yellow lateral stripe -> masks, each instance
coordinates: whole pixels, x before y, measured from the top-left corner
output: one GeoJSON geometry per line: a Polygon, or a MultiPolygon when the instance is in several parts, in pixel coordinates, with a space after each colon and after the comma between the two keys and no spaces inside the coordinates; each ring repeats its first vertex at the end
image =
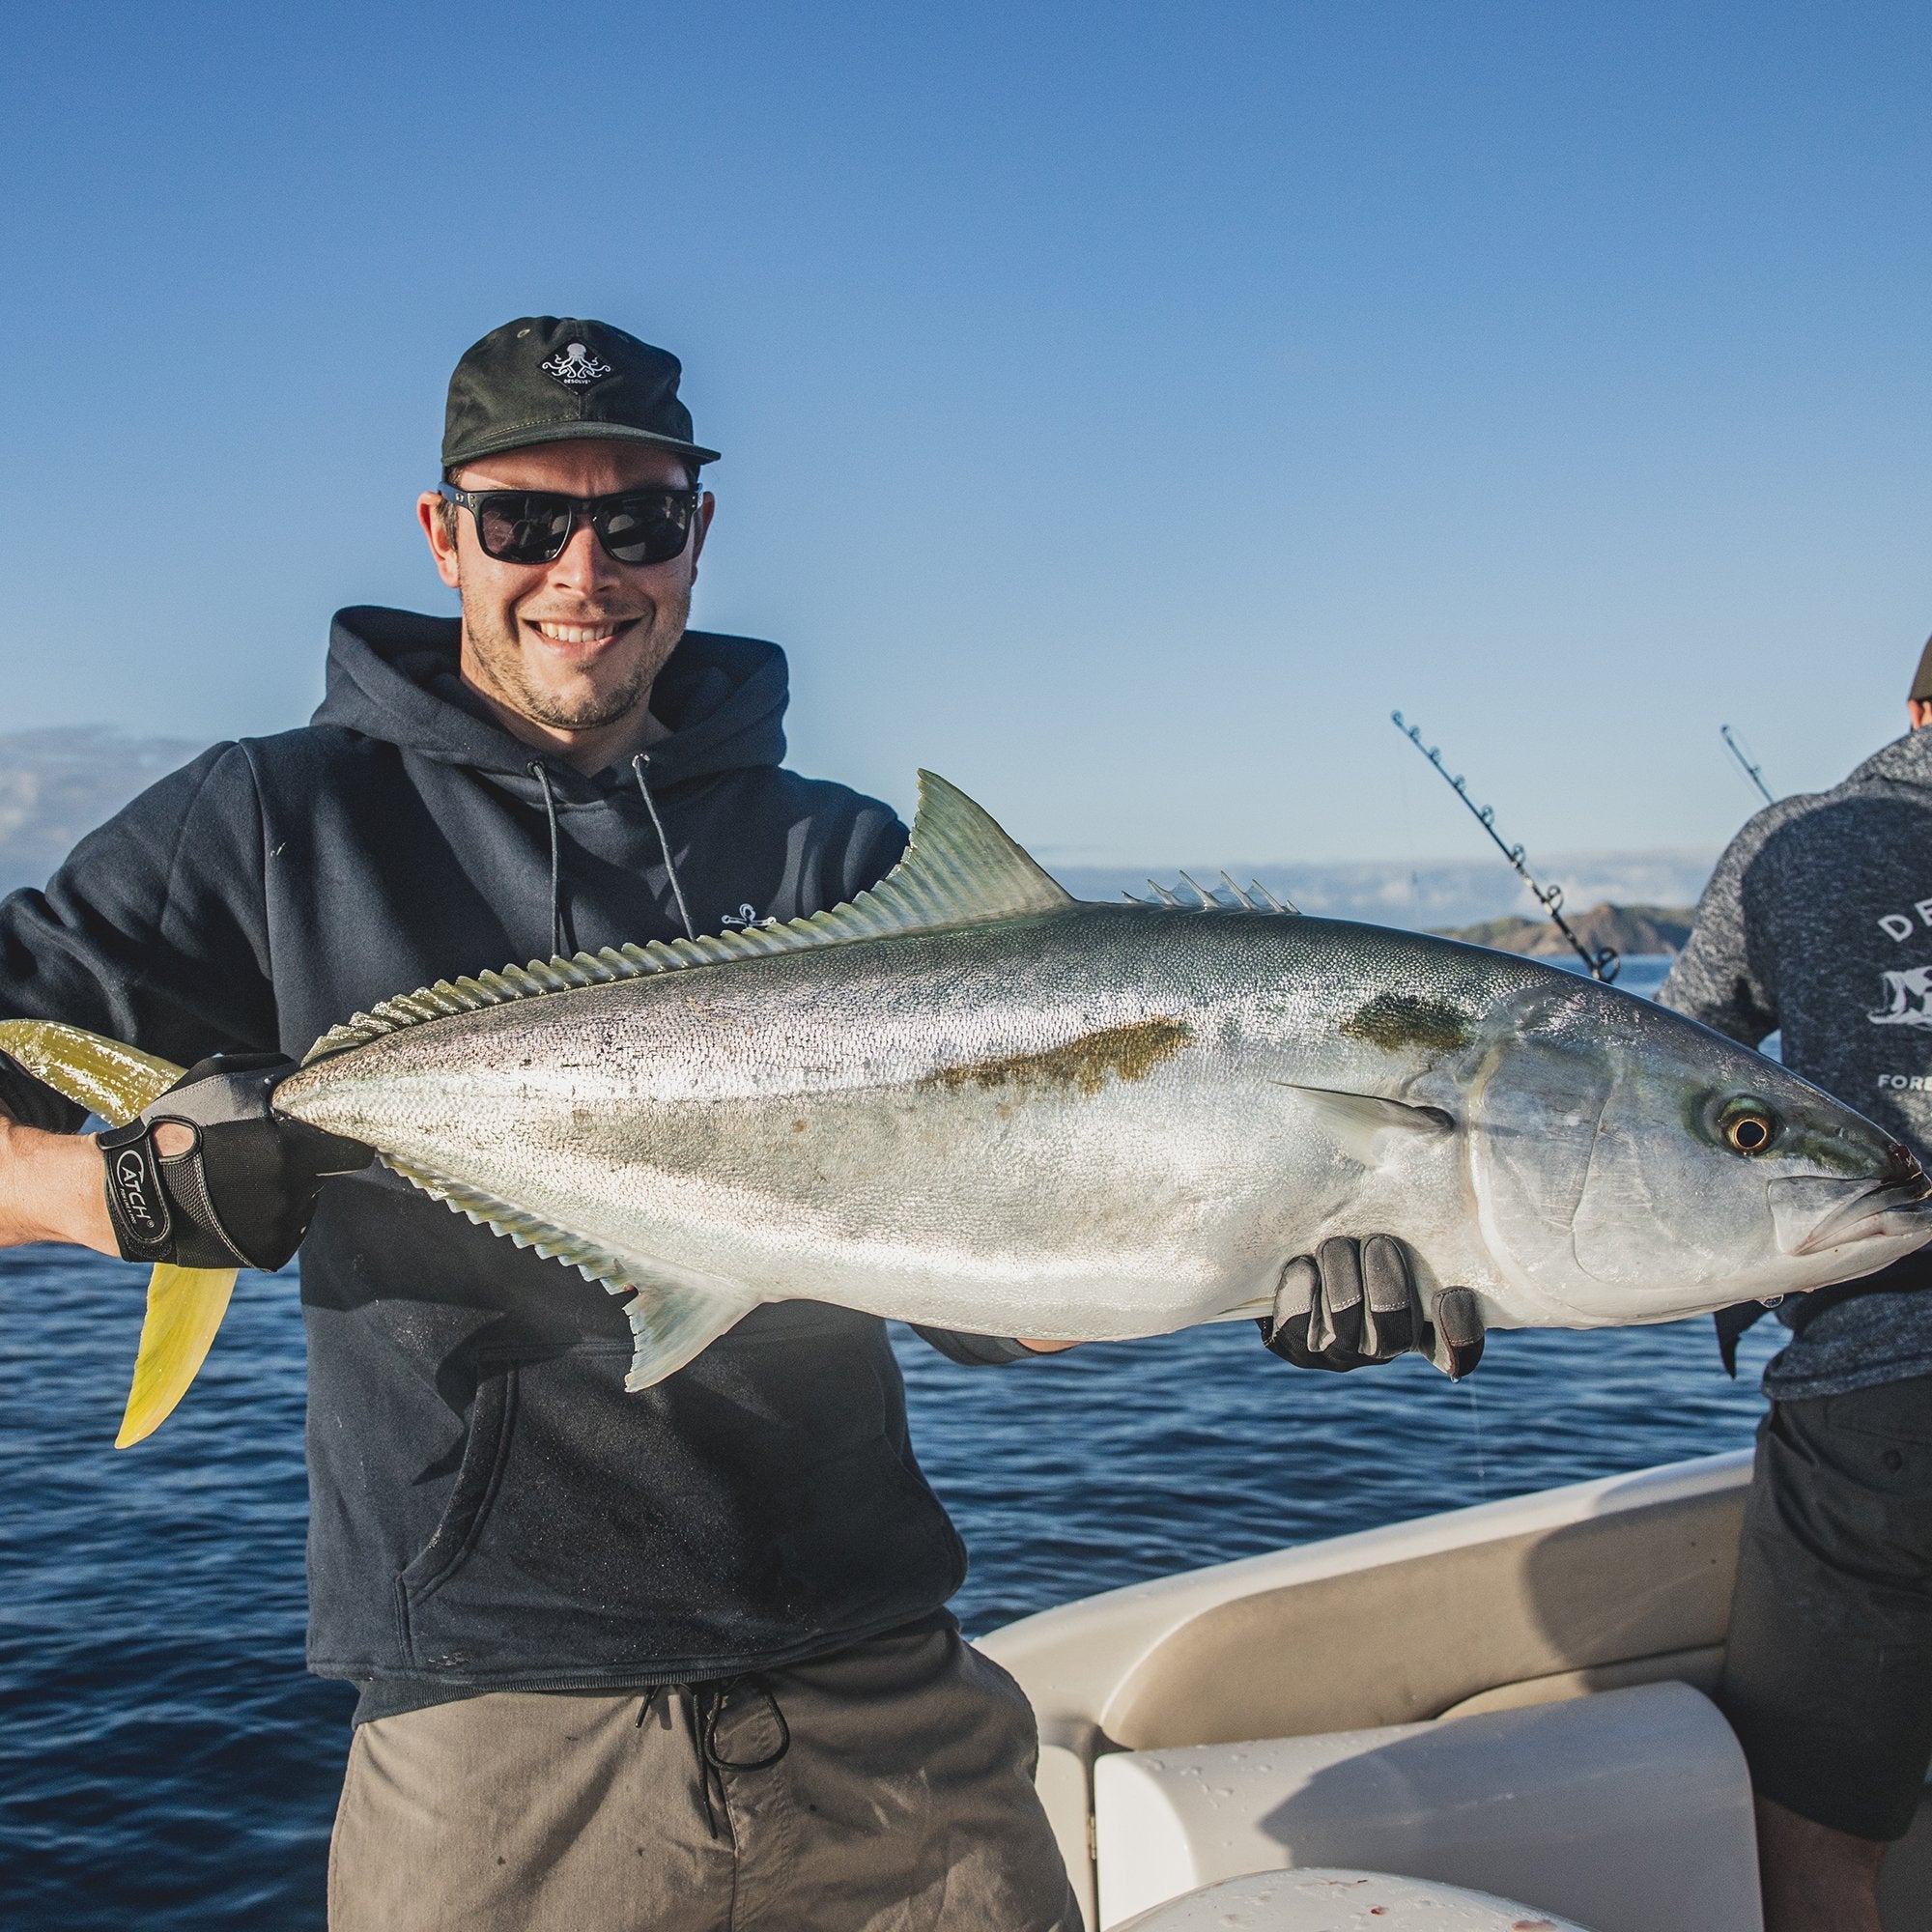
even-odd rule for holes
{"type": "Polygon", "coordinates": [[[116,1126],[126,1123],[181,1078],[184,1067],[80,1029],[50,1022],[16,1020],[0,1022],[0,1047],[30,1073],[116,1126]]]}
{"type": "Polygon", "coordinates": [[[225,1313],[239,1271],[185,1268],[163,1264],[155,1267],[149,1284],[147,1308],[133,1378],[116,1447],[127,1448],[150,1435],[175,1408],[202,1365],[225,1313]]]}

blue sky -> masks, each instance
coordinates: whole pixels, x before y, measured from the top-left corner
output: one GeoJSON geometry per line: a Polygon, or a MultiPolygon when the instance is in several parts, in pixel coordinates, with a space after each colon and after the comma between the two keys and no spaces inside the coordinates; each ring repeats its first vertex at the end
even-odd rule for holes
{"type": "Polygon", "coordinates": [[[1902,694],[1932,618],[1927,96],[1932,13],[1910,6],[1394,4],[908,6],[141,8],[82,4],[10,14],[0,102],[6,459],[0,481],[0,729],[91,720],[208,739],[300,723],[319,696],[327,614],[349,602],[447,609],[412,529],[412,497],[433,476],[446,372],[469,340],[517,313],[597,314],[677,350],[721,501],[697,621],[778,638],[794,660],[793,762],[906,802],[922,762],[973,790],[1046,857],[1156,863],[1470,855],[1477,836],[1385,720],[1400,705],[1536,850],[1720,843],[1751,802],[1717,740],[1720,722],[1746,731],[1778,790],[1826,784],[1902,726],[1902,694]]]}

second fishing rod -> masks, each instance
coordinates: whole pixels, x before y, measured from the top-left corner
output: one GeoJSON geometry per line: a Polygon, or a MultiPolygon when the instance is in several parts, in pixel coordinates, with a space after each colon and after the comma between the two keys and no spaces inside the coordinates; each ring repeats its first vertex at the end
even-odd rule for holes
{"type": "Polygon", "coordinates": [[[1559,884],[1545,885],[1528,869],[1522,845],[1507,843],[1495,828],[1493,808],[1477,805],[1468,795],[1463,776],[1450,774],[1440,757],[1439,749],[1424,745],[1418,726],[1407,724],[1399,709],[1391,713],[1392,722],[1448,783],[1524,884],[1595,980],[1605,984],[1613,982],[1621,968],[1621,957],[1616,949],[1606,946],[1593,947],[1586,943],[1563,917],[1564,891],[1559,884]]]}

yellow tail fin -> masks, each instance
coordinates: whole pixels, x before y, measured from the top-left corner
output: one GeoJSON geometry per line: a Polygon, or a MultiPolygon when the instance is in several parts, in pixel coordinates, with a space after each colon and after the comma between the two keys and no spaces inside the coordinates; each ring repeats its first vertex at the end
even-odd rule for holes
{"type": "MultiPolygon", "coordinates": [[[[153,1269],[134,1375],[116,1446],[125,1448],[150,1435],[171,1413],[199,1371],[225,1313],[240,1270],[193,1270],[161,1264],[153,1269]]],[[[0,1048],[35,1076],[115,1125],[125,1124],[180,1078],[183,1067],[85,1031],[49,1022],[0,1021],[0,1048]]]]}
{"type": "Polygon", "coordinates": [[[186,1269],[165,1264],[155,1266],[150,1279],[146,1312],[133,1377],[115,1447],[127,1448],[146,1437],[173,1411],[199,1371],[226,1311],[240,1270],[186,1269]]]}

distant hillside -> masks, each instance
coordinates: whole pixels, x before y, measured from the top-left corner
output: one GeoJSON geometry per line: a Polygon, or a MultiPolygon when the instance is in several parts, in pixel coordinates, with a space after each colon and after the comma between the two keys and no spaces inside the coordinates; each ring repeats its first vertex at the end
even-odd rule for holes
{"type": "Polygon", "coordinates": [[[202,747],[194,742],[165,738],[137,738],[100,726],[71,726],[0,734],[0,892],[44,881],[79,838],[108,818],[141,789],[190,759],[202,747]]]}
{"type": "MultiPolygon", "coordinates": [[[[1693,925],[1694,908],[1601,903],[1581,913],[1565,912],[1567,922],[1584,943],[1593,948],[1609,947],[1621,954],[1672,953],[1681,951],[1693,925]]],[[[1437,928],[1441,935],[1498,950],[1538,956],[1568,955],[1571,946],[1549,919],[1510,916],[1457,928],[1437,928]]]]}
{"type": "MultiPolygon", "coordinates": [[[[1307,913],[1420,930],[1453,929],[1512,917],[1545,925],[1529,894],[1509,867],[1493,857],[1473,860],[1230,863],[1226,868],[1244,886],[1253,878],[1307,913]]],[[[1683,914],[1662,910],[1690,904],[1700,895],[1716,859],[1715,847],[1538,855],[1539,876],[1563,883],[1571,903],[1654,910],[1681,922],[1683,914]]],[[[1145,896],[1150,868],[1058,863],[1050,850],[1038,855],[1050,872],[1079,897],[1118,900],[1123,890],[1145,896]]],[[[1218,864],[1189,866],[1192,876],[1209,884],[1219,875],[1218,864]]],[[[1173,867],[1152,868],[1152,877],[1167,885],[1177,879],[1173,867]]]]}

